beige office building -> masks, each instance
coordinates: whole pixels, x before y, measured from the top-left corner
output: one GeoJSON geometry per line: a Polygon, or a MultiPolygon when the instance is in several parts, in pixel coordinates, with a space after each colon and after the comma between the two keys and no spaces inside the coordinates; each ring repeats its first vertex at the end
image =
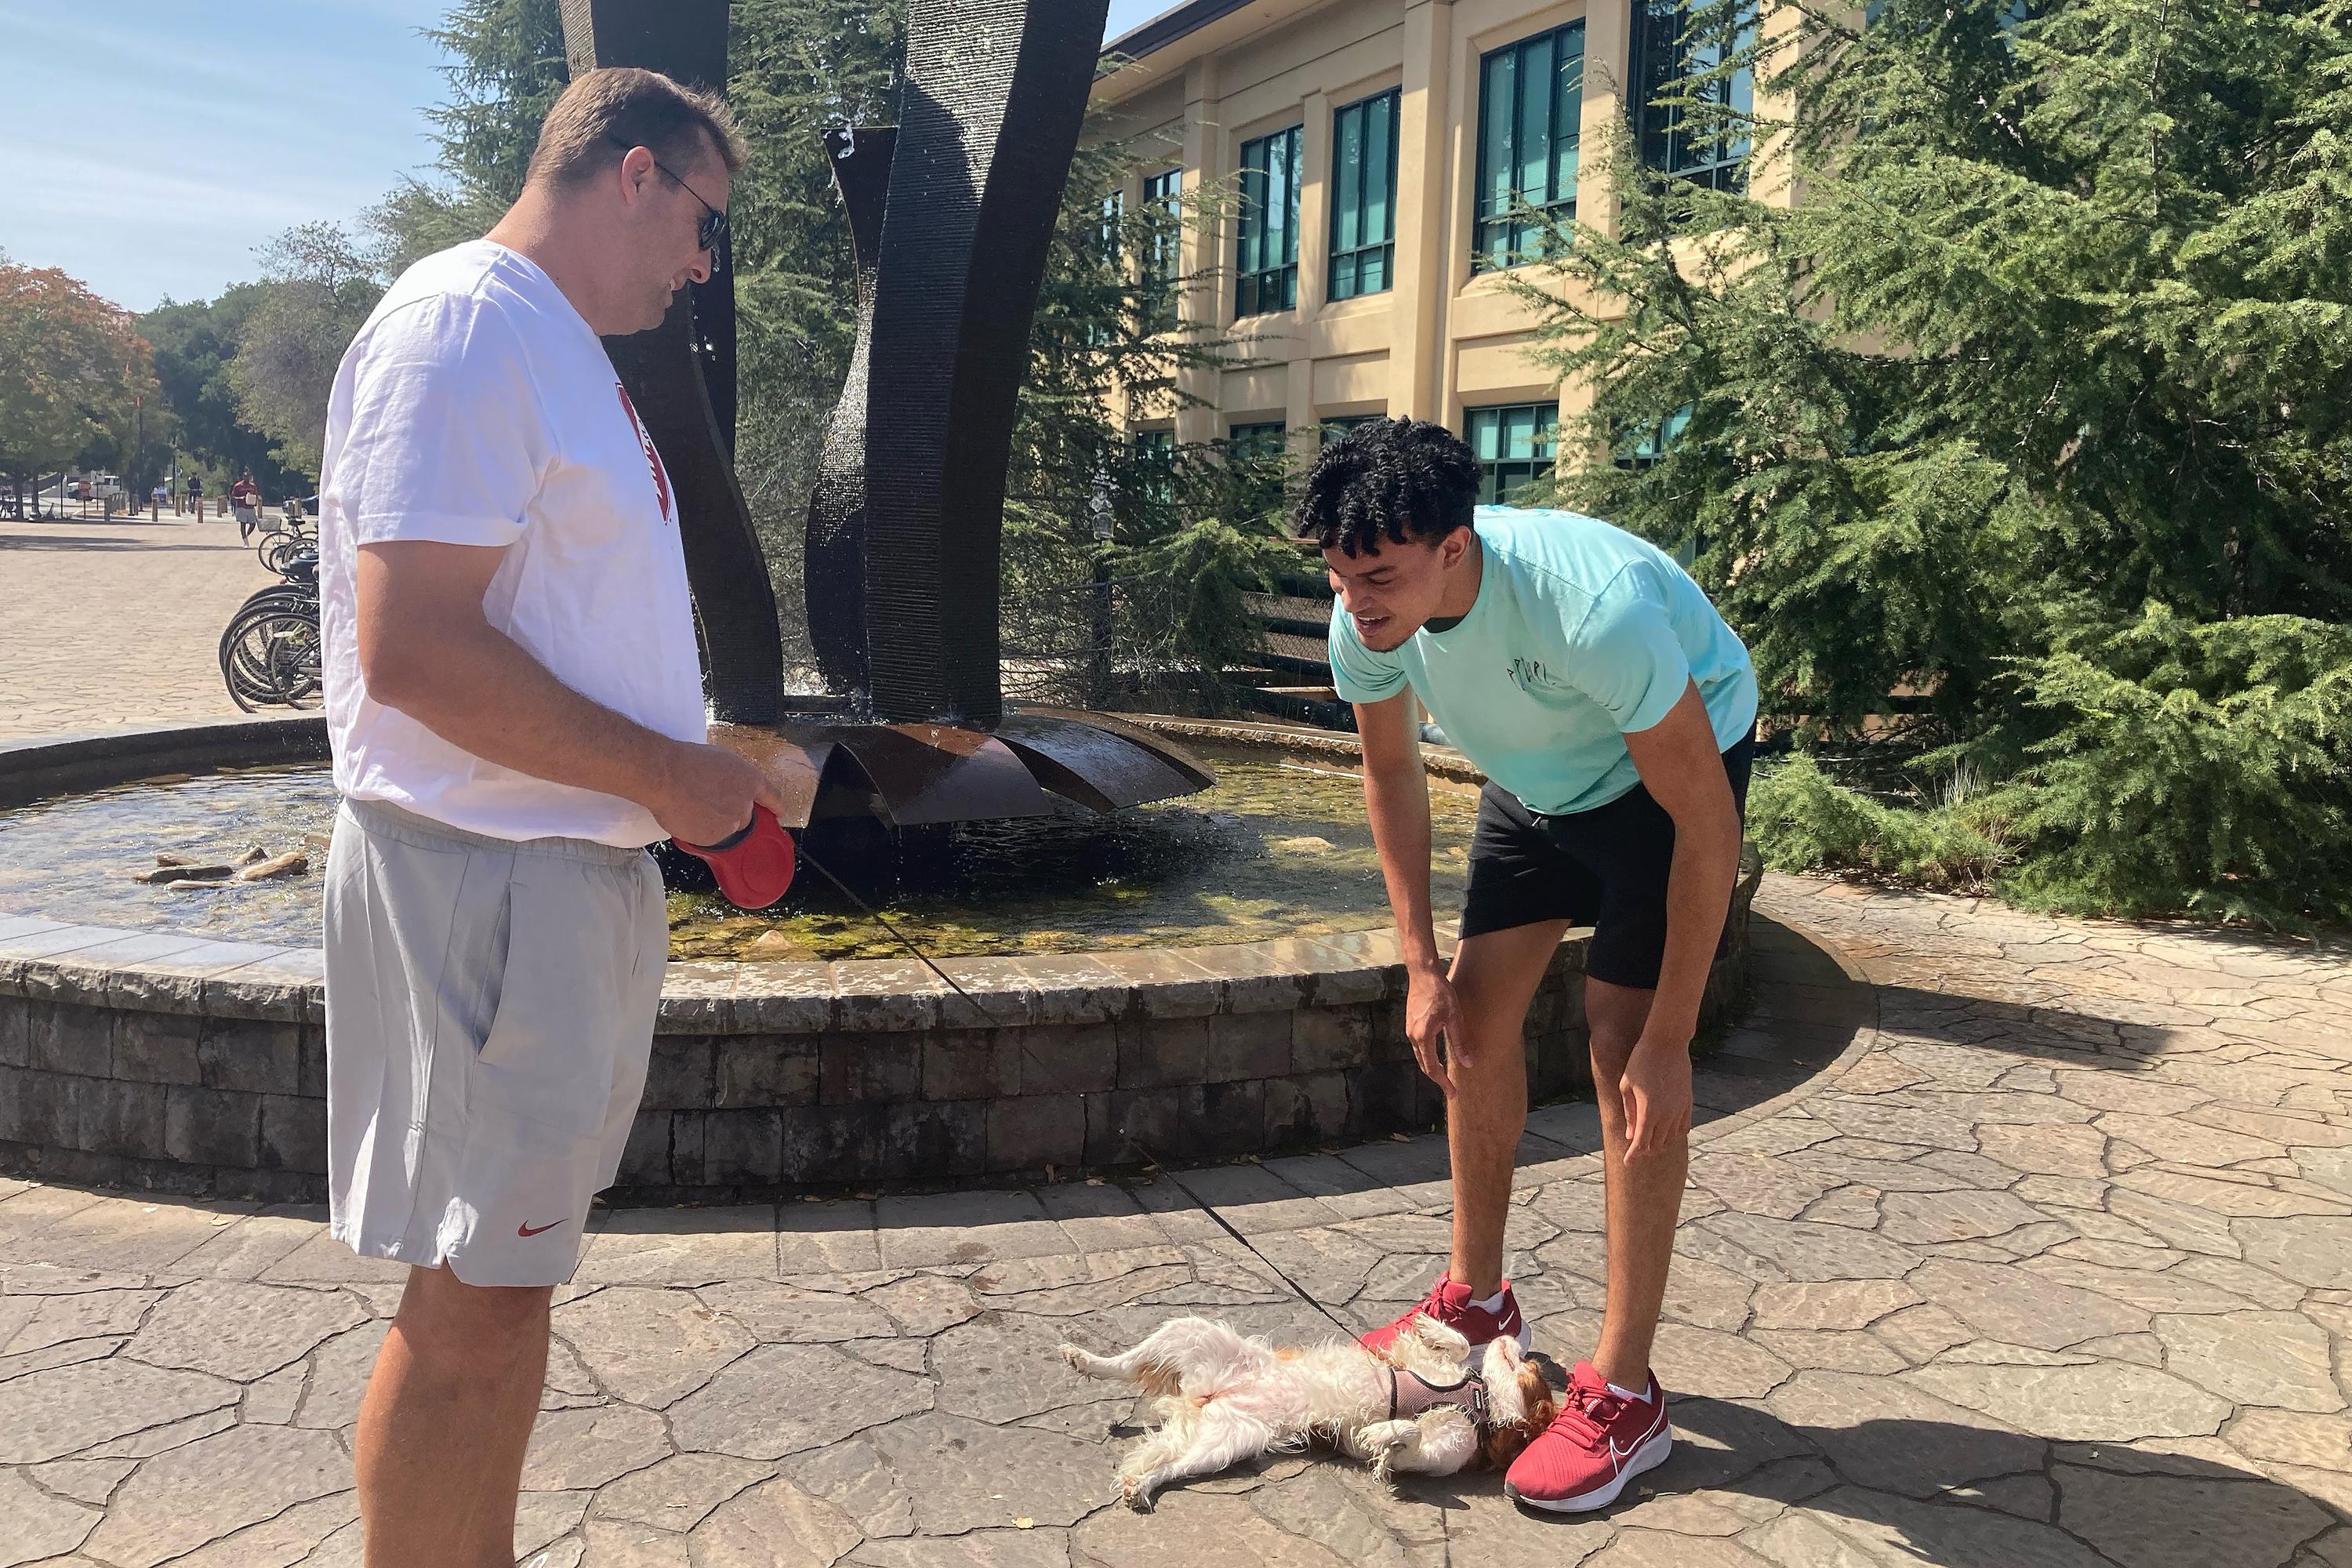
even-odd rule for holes
{"type": "MultiPolygon", "coordinates": [[[[1097,123],[1168,153],[1166,166],[1141,170],[1123,195],[1129,206],[1211,184],[1238,189],[1237,210],[1217,222],[1187,225],[1181,240],[1185,317],[1252,340],[1250,367],[1188,373],[1199,405],[1132,422],[1143,439],[1265,441],[1282,436],[1302,454],[1332,423],[1383,414],[1441,421],[1465,437],[1489,466],[1489,497],[1551,464],[1562,389],[1528,354],[1529,307],[1507,292],[1496,264],[1527,243],[1498,218],[1523,203],[1572,209],[1584,222],[1606,225],[1601,192],[1577,190],[1580,149],[1600,145],[1622,105],[1622,82],[1681,75],[1670,0],[1190,0],[1110,42],[1105,53],[1133,60],[1097,83],[1097,123]]],[[[1643,156],[1699,179],[1726,178],[1730,160],[1690,143],[1654,109],[1640,126],[1643,156]]]]}

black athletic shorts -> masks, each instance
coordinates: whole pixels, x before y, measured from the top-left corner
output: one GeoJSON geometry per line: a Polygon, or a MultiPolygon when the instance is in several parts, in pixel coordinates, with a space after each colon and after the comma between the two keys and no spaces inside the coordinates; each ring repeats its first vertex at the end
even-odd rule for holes
{"type": "MultiPolygon", "coordinates": [[[[1462,938],[1555,920],[1596,928],[1588,955],[1587,974],[1608,983],[1633,988],[1655,988],[1666,937],[1666,891],[1675,834],[1673,820],[1643,785],[1591,810],[1556,816],[1531,812],[1509,792],[1490,782],[1482,793],[1459,931],[1462,938]]],[[[1754,748],[1752,732],[1722,753],[1722,762],[1743,816],[1754,748]]]]}

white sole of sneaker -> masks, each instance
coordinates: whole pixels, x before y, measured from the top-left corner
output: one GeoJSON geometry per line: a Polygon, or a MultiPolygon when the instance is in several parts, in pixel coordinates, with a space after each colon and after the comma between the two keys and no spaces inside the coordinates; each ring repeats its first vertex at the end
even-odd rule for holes
{"type": "Polygon", "coordinates": [[[1506,1483],[1505,1491],[1512,1500],[1532,1508],[1560,1512],[1585,1512],[1605,1508],[1618,1500],[1627,1484],[1636,1476],[1662,1464],[1672,1451],[1672,1433],[1670,1428],[1661,1431],[1637,1447],[1610,1482],[1579,1496],[1559,1500],[1542,1500],[1528,1498],[1506,1483]]]}

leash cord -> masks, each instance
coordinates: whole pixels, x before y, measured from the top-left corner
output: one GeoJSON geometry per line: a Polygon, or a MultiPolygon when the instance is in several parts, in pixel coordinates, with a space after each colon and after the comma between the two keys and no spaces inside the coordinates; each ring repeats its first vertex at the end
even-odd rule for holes
{"type": "MultiPolygon", "coordinates": [[[[1323,1316],[1349,1340],[1356,1339],[1357,1332],[1297,1283],[1282,1268],[1268,1258],[1210,1204],[1200,1198],[1152,1150],[1130,1135],[1126,1141],[1189,1200],[1303,1301],[1323,1316]]],[[[1006,1026],[987,1008],[981,1005],[959,983],[901,931],[803,847],[799,857],[945,984],[980,1016],[999,1028],[1006,1026]]]]}
{"type": "Polygon", "coordinates": [[[895,926],[803,847],[799,851],[799,858],[814,869],[871,920],[946,984],[981,1016],[997,1028],[1008,1026],[992,1012],[982,1005],[950,975],[895,926]]]}
{"type": "Polygon", "coordinates": [[[1156,1153],[1131,1134],[1125,1141],[1173,1185],[1303,1301],[1327,1319],[1347,1340],[1355,1340],[1359,1333],[1317,1300],[1256,1247],[1210,1204],[1200,1198],[1156,1153]]]}

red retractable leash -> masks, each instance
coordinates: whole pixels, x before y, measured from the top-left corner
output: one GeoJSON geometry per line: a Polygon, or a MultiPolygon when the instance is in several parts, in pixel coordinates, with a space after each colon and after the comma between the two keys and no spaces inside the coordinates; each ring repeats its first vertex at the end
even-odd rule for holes
{"type": "Polygon", "coordinates": [[[764,910],[780,900],[791,888],[796,870],[796,850],[793,838],[765,805],[755,805],[747,826],[715,844],[702,847],[673,839],[677,847],[709,864],[722,895],[737,907],[749,910],[764,910]]]}

